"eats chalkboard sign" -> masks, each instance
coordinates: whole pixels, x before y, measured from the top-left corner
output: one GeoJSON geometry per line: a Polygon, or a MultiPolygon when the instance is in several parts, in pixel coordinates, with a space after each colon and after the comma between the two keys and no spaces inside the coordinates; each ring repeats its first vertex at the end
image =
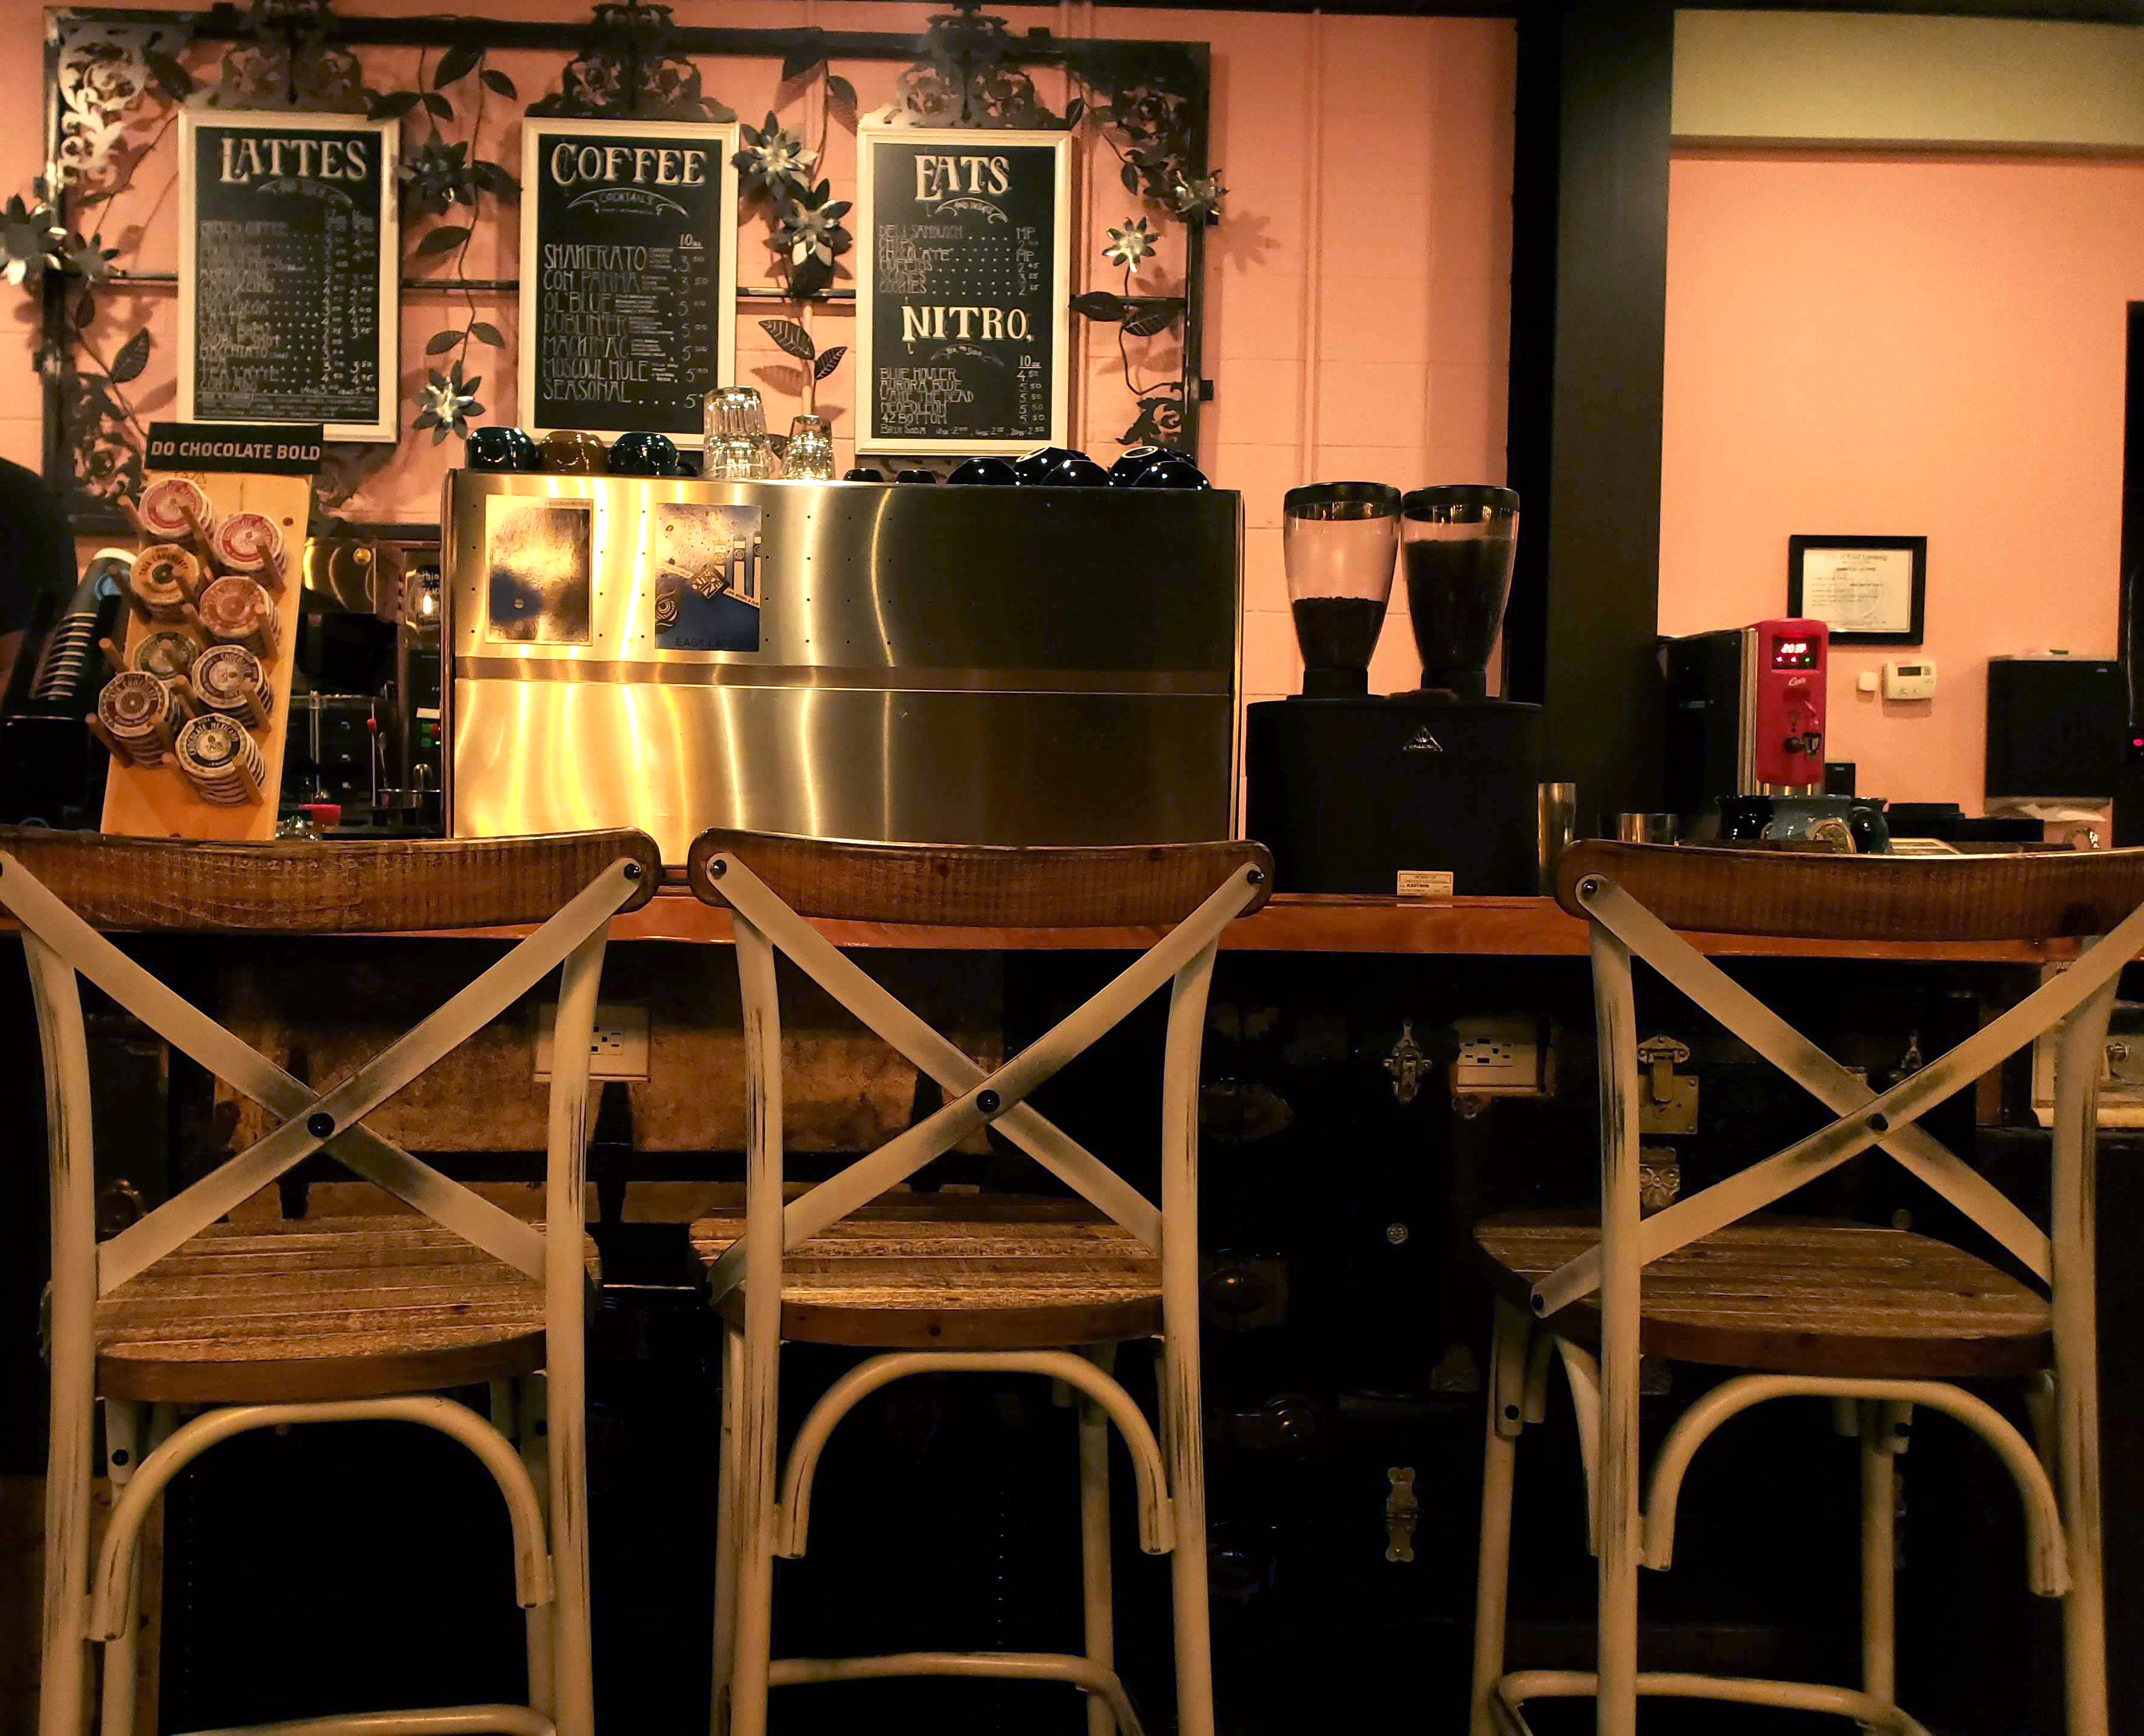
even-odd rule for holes
{"type": "Polygon", "coordinates": [[[238,423],[322,424],[328,440],[392,440],[396,438],[398,242],[395,202],[397,125],[335,114],[181,112],[180,344],[178,419],[238,423]]]}
{"type": "Polygon", "coordinates": [[[697,445],[704,393],[732,378],[735,347],[737,126],[680,122],[542,120],[524,121],[519,335],[521,421],[538,435],[558,429],[593,431],[610,439],[625,432],[654,431],[697,445]]]}
{"type": "Polygon", "coordinates": [[[860,132],[858,297],[859,404],[856,449],[861,453],[1011,453],[1069,441],[1070,141],[1067,133],[866,126],[860,132]]]}

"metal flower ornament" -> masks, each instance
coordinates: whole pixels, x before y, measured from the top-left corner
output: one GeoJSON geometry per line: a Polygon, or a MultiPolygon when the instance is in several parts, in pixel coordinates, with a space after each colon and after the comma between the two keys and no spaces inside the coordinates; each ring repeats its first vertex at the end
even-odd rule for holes
{"type": "Polygon", "coordinates": [[[756,129],[747,124],[739,129],[743,145],[732,159],[749,193],[757,193],[775,200],[808,190],[819,154],[806,148],[803,137],[782,127],[777,115],[770,111],[762,126],[756,129]]]}
{"type": "Polygon", "coordinates": [[[432,429],[434,445],[440,444],[450,435],[466,437],[470,418],[483,414],[484,407],[474,396],[481,383],[481,376],[464,379],[461,360],[458,358],[446,374],[429,370],[426,383],[418,392],[419,412],[413,424],[415,430],[432,429]]]}
{"type": "Polygon", "coordinates": [[[1177,214],[1186,222],[1218,223],[1220,220],[1222,205],[1228,191],[1217,173],[1210,176],[1179,178],[1171,193],[1171,205],[1177,214]]]}
{"type": "Polygon", "coordinates": [[[815,265],[830,274],[834,259],[851,247],[852,239],[840,221],[851,209],[851,201],[831,200],[831,186],[825,181],[792,200],[780,218],[773,239],[774,246],[787,256],[793,272],[815,265]]]}
{"type": "Polygon", "coordinates": [[[44,182],[33,183],[33,204],[17,193],[0,207],[0,274],[11,285],[34,287],[42,282],[46,271],[64,269],[67,233],[43,192],[44,182]]]}
{"type": "Polygon", "coordinates": [[[1110,243],[1104,250],[1104,256],[1131,273],[1157,249],[1159,238],[1144,216],[1129,220],[1122,228],[1112,227],[1109,231],[1110,243]]]}

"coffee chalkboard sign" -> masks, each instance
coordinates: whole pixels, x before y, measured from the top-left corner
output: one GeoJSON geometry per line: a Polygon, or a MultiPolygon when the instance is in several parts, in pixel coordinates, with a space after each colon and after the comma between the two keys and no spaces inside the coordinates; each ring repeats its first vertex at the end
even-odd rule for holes
{"type": "Polygon", "coordinates": [[[1070,416],[1070,136],[1064,132],[865,126],[860,132],[858,295],[859,406],[856,449],[859,452],[1000,454],[1068,443],[1070,416]]]}
{"type": "Polygon", "coordinates": [[[395,439],[399,248],[395,208],[397,124],[342,115],[182,110],[180,119],[180,421],[323,424],[329,440],[395,439]]]}
{"type": "Polygon", "coordinates": [[[663,432],[683,444],[700,444],[703,394],[733,374],[735,338],[737,126],[682,122],[541,120],[524,121],[519,372],[521,421],[538,436],[557,429],[593,431],[608,438],[634,431],[663,432]]]}

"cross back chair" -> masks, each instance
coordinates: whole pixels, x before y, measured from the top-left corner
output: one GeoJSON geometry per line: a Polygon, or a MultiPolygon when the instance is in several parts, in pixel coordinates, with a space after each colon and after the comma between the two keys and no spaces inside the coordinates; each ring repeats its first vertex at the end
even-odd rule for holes
{"type": "Polygon", "coordinates": [[[232,845],[0,831],[0,905],[21,928],[40,1029],[49,1133],[52,1279],[48,1298],[52,1416],[47,1477],[40,1736],[82,1736],[92,1645],[102,1646],[102,1736],[133,1736],[141,1526],[162,1490],[196,1456],[240,1432],[295,1424],[385,1418],[431,1427],[465,1445],[494,1476],[512,1521],[517,1599],[527,1612],[530,1704],[329,1717],[276,1727],[316,1736],[392,1728],[585,1736],[591,1731],[583,1400],[584,1173],[587,1058],[609,919],[652,896],[662,875],[656,845],[637,831],[465,842],[232,845]],[[156,979],[101,930],[243,938],[520,925],[540,925],[429,1017],[338,1084],[319,1091],[300,1082],[156,979]],[[92,1105],[81,991],[84,980],[276,1119],[272,1131],[107,1240],[96,1239],[92,1105]],[[364,1118],[554,972],[560,990],[542,1227],[517,1218],[364,1127],[364,1118]],[[421,1213],[243,1228],[220,1222],[236,1205],[321,1149],[421,1213]],[[538,1376],[548,1386],[548,1444],[528,1430],[519,1452],[497,1426],[441,1391],[538,1376]],[[115,1502],[93,1565],[90,1513],[95,1415],[101,1404],[115,1502]]]}
{"type": "Polygon", "coordinates": [[[1106,1452],[1112,1423],[1131,1451],[1144,1550],[1172,1555],[1179,1729],[1187,1736],[1213,1733],[1198,1334],[1197,1094],[1208,987],[1222,932],[1267,897],[1271,861],[1261,846],[1238,842],[1086,850],[858,845],[713,831],[692,845],[688,872],[695,891],[732,911],[745,1022],[749,1140],[744,1211],[693,1226],[726,1323],[713,1722],[717,1736],[763,1736],[770,1685],[930,1674],[1070,1681],[1086,1691],[1090,1736],[1138,1736],[1139,1724],[1114,1667],[1106,1452]],[[869,1392],[908,1375],[969,1371],[1045,1374],[1079,1394],[1085,1654],[928,1652],[845,1659],[771,1659],[772,1560],[804,1554],[811,1484],[821,1451],[840,1419],[869,1392]],[[1119,976],[1015,1057],[987,1072],[896,999],[811,925],[812,919],[871,925],[1134,930],[1148,947],[1119,976]],[[777,950],[945,1091],[945,1106],[836,1174],[784,1203],[777,950]],[[1024,1100],[1164,985],[1171,991],[1164,1049],[1159,1207],[1024,1100]],[[964,1138],[991,1126],[1080,1196],[1079,1200],[995,1198],[872,1203],[964,1138]],[[797,1434],[777,1500],[777,1358],[785,1338],[879,1348],[819,1400],[797,1434]],[[1160,1436],[1109,1371],[1114,1343],[1158,1339],[1160,1436]]]}
{"type": "Polygon", "coordinates": [[[1592,1694],[1602,1736],[1630,1736],[1641,1694],[1701,1698],[1833,1713],[1897,1736],[1923,1736],[1895,1699],[1894,1481],[1914,1406],[1943,1411],[1979,1435],[2014,1481],[2024,1507],[2032,1589],[2063,1600],[2068,1732],[2101,1736],[2107,1730],[2094,1312],[2094,1135],[2106,1033],[2122,967],[2144,947],[2144,851],[1925,861],[1586,843],[1566,854],[1558,900],[1589,925],[1600,1061],[1601,1211],[1597,1214],[1517,1213],[1483,1222],[1475,1233],[1500,1292],[1491,1354],[1473,1694],[1473,1736],[1523,1736],[1527,1699],[1592,1694]],[[1863,1474],[1861,1688],[1639,1671],[1636,1569],[1670,1565],[1677,1498],[1690,1458],[1723,1421],[1782,1396],[1829,1398],[1841,1432],[1860,1437],[1863,1474]],[[1943,1055],[1880,1093],[1827,1055],[1692,947],[1677,930],[1851,941],[2037,941],[2101,935],[2075,963],[1943,1055]],[[1830,1124],[1695,1194],[1641,1218],[1634,955],[1834,1113],[1830,1124]],[[1599,1580],[1597,1671],[1503,1671],[1515,1446],[1524,1424],[1540,1421],[1550,1349],[1560,1354],[1576,1400],[1599,1580]],[[2050,1225],[2045,1230],[1918,1123],[1924,1114],[2047,1033],[2058,1042],[2050,1225]],[[2034,1280],[2029,1284],[1962,1250],[1894,1228],[1752,1215],[1864,1151],[1883,1151],[1966,1214],[2034,1280]],[[1721,1382],[1689,1407],[1660,1444],[1640,1507],[1638,1387],[1640,1354],[1753,1371],[1721,1382]],[[2025,1376],[2037,1446],[1958,1378],[2025,1376]]]}

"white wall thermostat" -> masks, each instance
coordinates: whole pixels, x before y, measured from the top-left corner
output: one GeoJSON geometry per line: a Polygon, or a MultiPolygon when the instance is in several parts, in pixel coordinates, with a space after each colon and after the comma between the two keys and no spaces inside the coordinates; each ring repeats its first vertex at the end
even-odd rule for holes
{"type": "Polygon", "coordinates": [[[1930,701],[1936,696],[1937,667],[1933,660],[1923,658],[1909,662],[1886,661],[1882,670],[1883,696],[1888,701],[1930,701]]]}

